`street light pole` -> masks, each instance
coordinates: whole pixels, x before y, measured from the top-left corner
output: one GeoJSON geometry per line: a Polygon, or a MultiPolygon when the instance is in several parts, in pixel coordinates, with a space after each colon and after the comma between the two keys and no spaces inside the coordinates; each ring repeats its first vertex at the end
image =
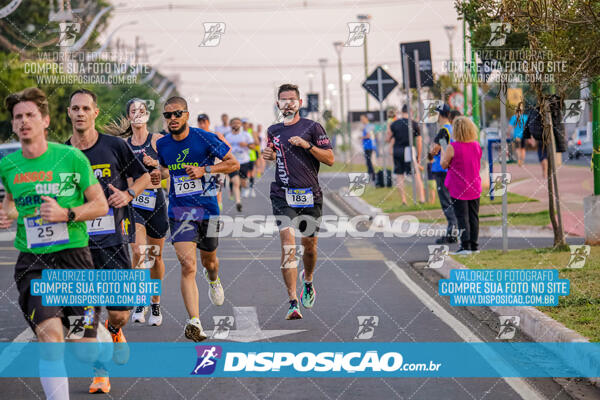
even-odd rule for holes
{"type": "MultiPolygon", "coordinates": [[[[367,79],[369,75],[368,68],[368,56],[367,39],[367,35],[365,35],[363,46],[364,68],[365,76],[365,80],[367,79]]],[[[367,14],[368,15],[362,14],[357,15],[357,20],[364,22],[369,23],[371,16],[367,14]]],[[[365,92],[366,110],[367,111],[369,111],[369,96],[367,92],[365,92]]]]}
{"type": "MultiPolygon", "coordinates": [[[[338,58],[338,68],[339,90],[340,114],[340,122],[342,133],[344,130],[344,121],[345,117],[344,116],[343,87],[343,77],[342,68],[341,53],[344,46],[344,42],[337,41],[333,43],[333,44],[337,54],[338,58]]],[[[350,151],[349,155],[351,163],[352,155],[350,151]]]]}
{"type": "Polygon", "coordinates": [[[352,79],[352,74],[344,74],[343,79],[345,83],[346,94],[346,98],[347,120],[346,118],[347,125],[347,129],[349,149],[350,154],[352,154],[352,147],[351,122],[350,112],[351,114],[350,103],[350,94],[349,85],[352,79]]]}
{"type": "Polygon", "coordinates": [[[454,25],[445,25],[444,28],[448,38],[449,42],[449,75],[451,79],[452,83],[454,80],[454,75],[453,71],[454,69],[453,62],[453,38],[456,30],[456,26],[454,25]]]}
{"type": "MultiPolygon", "coordinates": [[[[308,93],[313,93],[313,79],[315,75],[314,74],[312,71],[310,71],[306,73],[308,78],[309,88],[308,93]]],[[[310,118],[314,120],[314,112],[311,112],[310,114],[310,118]]],[[[307,105],[308,103],[308,98],[307,100],[307,105]]]]}
{"type": "Polygon", "coordinates": [[[327,65],[327,59],[325,58],[321,58],[318,60],[321,68],[322,76],[322,106],[321,113],[323,113],[327,108],[327,103],[326,99],[327,95],[327,87],[325,69],[327,65]]]}

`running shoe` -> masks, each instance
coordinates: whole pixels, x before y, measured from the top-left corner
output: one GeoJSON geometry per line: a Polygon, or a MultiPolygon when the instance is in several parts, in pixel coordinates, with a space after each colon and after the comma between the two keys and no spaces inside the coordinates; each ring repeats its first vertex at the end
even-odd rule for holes
{"type": "Polygon", "coordinates": [[[236,203],[236,208],[238,212],[241,212],[242,210],[242,204],[240,203],[236,203]]]}
{"type": "Polygon", "coordinates": [[[303,286],[300,299],[301,303],[304,307],[308,309],[313,307],[315,300],[316,292],[313,286],[313,282],[305,282],[304,277],[304,269],[301,273],[302,283],[303,281],[303,286]]]}
{"type": "Polygon", "coordinates": [[[203,330],[200,320],[196,317],[188,320],[187,321],[184,331],[185,337],[196,342],[204,341],[207,337],[206,333],[203,330]]]}
{"type": "Polygon", "coordinates": [[[223,288],[220,281],[219,277],[214,281],[209,280],[208,271],[204,269],[205,280],[209,283],[209,290],[208,294],[211,301],[213,305],[218,306],[223,305],[225,297],[223,288]]]}
{"type": "Polygon", "coordinates": [[[132,314],[132,322],[137,323],[145,323],[145,315],[147,311],[147,307],[143,306],[137,306],[132,314]]]}
{"type": "Polygon", "coordinates": [[[472,254],[472,251],[461,247],[456,251],[454,252],[450,252],[451,255],[467,256],[472,254]]]}
{"type": "Polygon", "coordinates": [[[89,388],[89,393],[109,393],[111,388],[109,377],[94,377],[92,382],[89,388]]]}
{"type": "Polygon", "coordinates": [[[250,193],[251,197],[255,198],[256,196],[256,192],[254,188],[251,188],[251,192],[250,193]]]}
{"type": "Polygon", "coordinates": [[[291,300],[289,301],[290,305],[286,316],[286,320],[290,320],[301,319],[303,318],[301,313],[299,309],[298,302],[297,300],[291,300]]]}
{"type": "Polygon", "coordinates": [[[248,198],[249,196],[249,189],[245,188],[243,189],[242,190],[241,196],[244,198],[248,198]]]}
{"type": "Polygon", "coordinates": [[[120,328],[117,334],[113,334],[108,327],[109,320],[105,321],[105,326],[111,336],[112,340],[114,344],[113,356],[113,360],[116,364],[121,365],[125,364],[129,359],[130,354],[130,350],[125,337],[122,329],[120,328]]]}
{"type": "Polygon", "coordinates": [[[148,325],[153,326],[160,326],[162,323],[163,318],[160,309],[160,304],[151,304],[151,313],[148,321],[148,325]]]}

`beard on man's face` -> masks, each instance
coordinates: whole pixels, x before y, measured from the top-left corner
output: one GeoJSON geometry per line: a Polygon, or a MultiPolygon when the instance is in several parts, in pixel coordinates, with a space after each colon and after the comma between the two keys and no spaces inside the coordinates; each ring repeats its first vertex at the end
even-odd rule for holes
{"type": "Polygon", "coordinates": [[[182,133],[186,128],[187,124],[185,123],[184,123],[177,129],[173,129],[169,124],[168,129],[168,131],[172,134],[177,135],[182,133]]]}

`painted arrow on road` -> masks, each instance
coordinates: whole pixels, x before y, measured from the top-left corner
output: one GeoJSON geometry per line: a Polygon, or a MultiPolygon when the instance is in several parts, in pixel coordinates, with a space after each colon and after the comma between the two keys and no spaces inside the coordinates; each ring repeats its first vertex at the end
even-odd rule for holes
{"type": "MultiPolygon", "coordinates": [[[[256,307],[233,307],[234,319],[237,330],[229,330],[228,336],[222,340],[241,342],[251,342],[271,339],[271,338],[303,332],[307,330],[262,330],[259,325],[256,307]]],[[[213,331],[206,331],[211,341],[213,338],[213,331]]]]}

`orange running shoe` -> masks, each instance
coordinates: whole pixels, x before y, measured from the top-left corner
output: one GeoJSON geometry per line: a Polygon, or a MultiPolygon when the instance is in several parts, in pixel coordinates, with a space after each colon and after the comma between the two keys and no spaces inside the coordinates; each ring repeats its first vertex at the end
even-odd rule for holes
{"type": "Polygon", "coordinates": [[[92,382],[89,388],[89,393],[98,393],[100,392],[105,393],[109,393],[111,388],[109,377],[94,377],[92,382]]]}
{"type": "Polygon", "coordinates": [[[114,334],[108,330],[108,321],[109,320],[105,321],[105,326],[111,335],[113,343],[115,344],[113,354],[113,361],[117,364],[121,365],[125,364],[129,360],[130,352],[127,342],[122,329],[120,328],[117,334],[114,334]]]}

